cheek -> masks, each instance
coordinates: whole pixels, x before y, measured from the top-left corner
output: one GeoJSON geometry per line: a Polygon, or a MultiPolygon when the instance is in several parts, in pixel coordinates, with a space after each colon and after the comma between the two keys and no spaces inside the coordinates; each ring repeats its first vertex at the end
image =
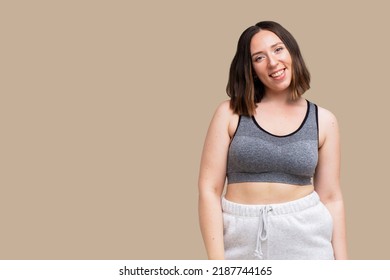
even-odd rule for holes
{"type": "Polygon", "coordinates": [[[253,71],[261,80],[261,76],[262,77],[269,75],[267,73],[267,69],[266,71],[265,67],[262,67],[258,65],[254,67],[253,66],[253,71]]]}
{"type": "Polygon", "coordinates": [[[262,73],[258,73],[257,75],[259,79],[264,85],[268,84],[269,80],[268,79],[267,80],[268,76],[266,73],[265,75],[263,71],[262,73]]]}
{"type": "Polygon", "coordinates": [[[290,66],[292,65],[292,60],[291,56],[287,53],[282,59],[284,62],[290,66]]]}

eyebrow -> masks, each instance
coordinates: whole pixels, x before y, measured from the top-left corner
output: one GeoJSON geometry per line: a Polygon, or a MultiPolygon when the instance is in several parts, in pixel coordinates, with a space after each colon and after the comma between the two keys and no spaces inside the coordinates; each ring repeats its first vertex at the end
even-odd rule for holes
{"type": "MultiPolygon", "coordinates": [[[[283,44],[284,46],[284,43],[282,42],[278,42],[274,44],[270,47],[272,48],[276,47],[278,45],[283,44]]],[[[259,51],[254,53],[250,56],[252,57],[259,54],[263,52],[264,51],[259,51]]]]}

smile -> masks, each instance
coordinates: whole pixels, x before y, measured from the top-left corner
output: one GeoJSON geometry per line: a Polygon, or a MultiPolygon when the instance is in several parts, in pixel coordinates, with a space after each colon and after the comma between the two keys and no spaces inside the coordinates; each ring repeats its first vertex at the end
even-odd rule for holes
{"type": "Polygon", "coordinates": [[[280,69],[282,70],[278,70],[278,71],[271,74],[269,75],[274,78],[275,78],[279,77],[284,74],[285,69],[280,69]]]}

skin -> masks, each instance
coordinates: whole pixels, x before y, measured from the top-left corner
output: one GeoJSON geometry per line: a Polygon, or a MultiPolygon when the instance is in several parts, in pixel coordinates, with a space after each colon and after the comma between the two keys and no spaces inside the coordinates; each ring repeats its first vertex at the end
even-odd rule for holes
{"type": "MultiPolygon", "coordinates": [[[[347,259],[347,254],[344,207],[340,183],[340,150],[339,129],[336,117],[329,111],[319,106],[318,110],[319,122],[319,160],[313,180],[314,185],[301,186],[278,183],[265,183],[261,182],[239,183],[227,185],[225,197],[231,201],[244,204],[265,204],[286,202],[301,198],[309,194],[314,190],[319,194],[321,200],[327,208],[332,216],[334,229],[332,242],[336,259],[347,259]]],[[[296,130],[303,121],[307,107],[305,99],[299,98],[294,101],[290,100],[291,92],[290,86],[292,74],[292,59],[287,49],[279,38],[273,32],[263,30],[254,35],[251,42],[251,50],[253,69],[255,74],[265,86],[265,95],[257,107],[255,115],[256,121],[267,131],[276,135],[286,135],[296,130]]],[[[201,161],[198,185],[199,191],[199,215],[201,231],[209,259],[224,259],[223,228],[223,222],[221,204],[221,197],[225,183],[228,148],[238,124],[239,116],[233,113],[227,100],[217,108],[210,124],[205,141],[201,161]]]]}

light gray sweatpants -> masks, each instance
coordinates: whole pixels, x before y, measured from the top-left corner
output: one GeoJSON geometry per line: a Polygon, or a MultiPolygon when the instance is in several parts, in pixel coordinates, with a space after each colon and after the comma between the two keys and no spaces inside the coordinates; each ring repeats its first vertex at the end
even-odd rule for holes
{"type": "Polygon", "coordinates": [[[333,223],[332,218],[328,210],[320,200],[317,193],[315,192],[300,199],[284,203],[265,205],[245,205],[236,203],[229,201],[222,197],[222,205],[224,225],[224,233],[225,259],[252,259],[291,260],[298,259],[307,260],[334,259],[333,249],[331,243],[333,223]]]}

